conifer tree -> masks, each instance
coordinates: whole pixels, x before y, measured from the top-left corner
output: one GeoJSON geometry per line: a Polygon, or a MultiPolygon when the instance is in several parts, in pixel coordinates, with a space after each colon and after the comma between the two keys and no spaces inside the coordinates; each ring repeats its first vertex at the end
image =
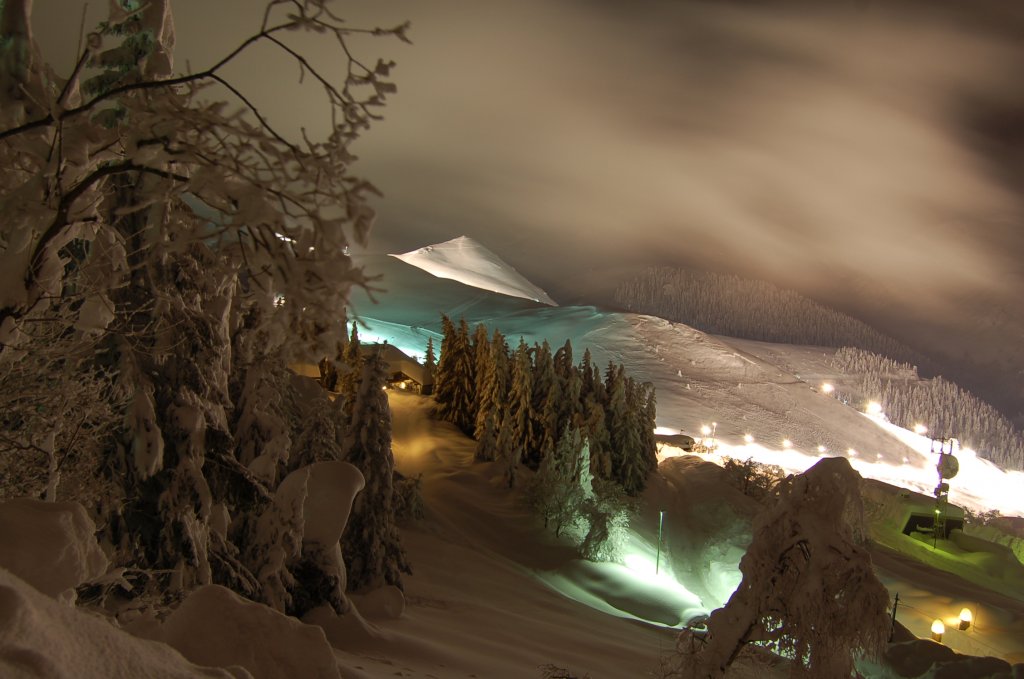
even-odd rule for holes
{"type": "Polygon", "coordinates": [[[531,504],[544,521],[545,528],[553,524],[556,536],[560,536],[563,529],[579,521],[583,515],[584,502],[593,499],[593,478],[590,472],[589,446],[577,427],[566,427],[551,454],[543,459],[528,491],[528,497],[531,504]]]}
{"type": "Polygon", "coordinates": [[[476,408],[474,361],[467,322],[463,318],[457,330],[445,328],[446,336],[442,346],[442,355],[439,363],[436,390],[437,410],[439,418],[454,424],[467,434],[471,434],[475,428],[476,408]]]}
{"type": "Polygon", "coordinates": [[[489,359],[484,368],[484,378],[479,396],[479,406],[474,435],[478,442],[475,455],[477,460],[488,461],[496,459],[499,454],[498,440],[509,382],[509,366],[508,349],[500,330],[495,330],[490,344],[489,359]]]}
{"type": "Polygon", "coordinates": [[[647,478],[656,466],[656,452],[653,446],[648,447],[647,442],[653,443],[653,436],[645,436],[644,431],[646,421],[645,414],[647,405],[644,390],[631,378],[624,379],[625,408],[616,423],[613,433],[613,475],[628,495],[637,496],[646,485],[647,478]]]}
{"type": "Polygon", "coordinates": [[[483,391],[483,385],[488,364],[491,360],[491,345],[486,326],[481,323],[476,326],[473,336],[471,347],[473,355],[474,389],[474,400],[475,408],[473,414],[474,427],[479,415],[479,409],[483,391]]]}
{"type": "Polygon", "coordinates": [[[362,347],[359,339],[357,323],[353,321],[349,338],[343,349],[341,359],[342,363],[337,383],[338,397],[341,401],[341,415],[343,427],[347,428],[353,420],[353,407],[360,389],[360,382],[363,370],[362,347]]]}
{"type": "Polygon", "coordinates": [[[557,350],[554,355],[553,361],[555,372],[563,382],[567,381],[570,373],[575,367],[573,361],[573,351],[571,342],[568,338],[562,347],[557,350]]]}
{"type": "Polygon", "coordinates": [[[442,332],[442,340],[435,375],[434,399],[437,403],[439,412],[452,400],[452,380],[451,375],[454,369],[455,358],[455,345],[457,345],[457,331],[451,319],[446,315],[442,314],[441,318],[442,332]]]}
{"type": "Polygon", "coordinates": [[[533,364],[531,405],[529,423],[528,436],[525,446],[526,456],[525,463],[532,468],[537,468],[545,455],[553,451],[555,442],[560,434],[555,428],[557,421],[557,404],[560,397],[558,380],[555,372],[549,343],[545,340],[539,345],[535,345],[533,352],[533,364]]]}
{"type": "Polygon", "coordinates": [[[393,484],[394,460],[391,445],[391,417],[387,396],[383,388],[387,379],[386,367],[380,352],[374,352],[363,361],[357,396],[353,405],[351,425],[346,435],[346,460],[362,471],[366,486],[355,498],[350,518],[342,538],[342,550],[347,570],[349,591],[368,591],[386,584],[401,586],[401,573],[411,572],[395,523],[395,508],[393,484]]]}
{"type": "Polygon", "coordinates": [[[437,366],[432,337],[428,337],[427,346],[424,361],[424,377],[425,381],[423,387],[423,395],[431,395],[433,391],[437,366]]]}
{"type": "Polygon", "coordinates": [[[529,354],[529,349],[521,337],[512,364],[510,390],[507,406],[502,420],[498,443],[499,451],[506,463],[506,479],[510,488],[515,484],[518,466],[521,462],[524,452],[524,444],[527,439],[530,417],[532,390],[532,364],[529,354]]]}
{"type": "Polygon", "coordinates": [[[583,422],[582,426],[589,443],[592,473],[597,477],[606,480],[612,478],[611,438],[607,428],[605,411],[604,407],[591,396],[587,398],[583,405],[583,422]]]}

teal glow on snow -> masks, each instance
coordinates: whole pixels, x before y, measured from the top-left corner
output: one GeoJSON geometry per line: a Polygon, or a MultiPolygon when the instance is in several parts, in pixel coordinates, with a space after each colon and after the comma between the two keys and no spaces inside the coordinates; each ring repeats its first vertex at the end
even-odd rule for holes
{"type": "Polygon", "coordinates": [[[434,343],[435,361],[438,356],[442,336],[435,332],[421,328],[412,328],[398,324],[394,324],[374,319],[360,318],[359,336],[361,343],[386,343],[397,348],[408,356],[422,364],[425,360],[426,347],[428,338],[432,338],[434,343]]]}
{"type": "Polygon", "coordinates": [[[631,531],[622,563],[596,562],[577,560],[567,563],[556,571],[539,573],[539,577],[561,594],[600,611],[619,617],[634,619],[661,626],[679,628],[690,621],[708,615],[709,610],[699,597],[674,578],[667,569],[655,574],[656,548],[631,531]]]}

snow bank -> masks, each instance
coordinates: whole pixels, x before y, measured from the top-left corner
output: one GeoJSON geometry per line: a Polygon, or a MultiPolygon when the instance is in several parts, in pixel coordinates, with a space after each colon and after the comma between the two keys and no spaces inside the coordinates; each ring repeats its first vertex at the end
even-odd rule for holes
{"type": "Polygon", "coordinates": [[[437,277],[459,281],[466,285],[506,295],[528,299],[551,306],[558,306],[545,291],[531,283],[494,253],[470,238],[462,236],[445,242],[423,247],[407,253],[391,255],[398,259],[428,272],[437,277]]]}
{"type": "Polygon", "coordinates": [[[920,677],[930,679],[982,679],[1000,676],[1010,678],[1024,676],[1024,665],[1012,666],[1004,660],[992,657],[978,657],[961,655],[941,644],[931,640],[917,639],[909,642],[890,644],[884,658],[886,664],[900,677],[920,677]]]}
{"type": "Polygon", "coordinates": [[[61,502],[45,502],[28,498],[22,498],[0,503],[0,565],[45,594],[66,603],[75,603],[75,587],[81,583],[100,576],[106,571],[108,563],[95,538],[95,526],[83,507],[77,503],[61,502]]]}
{"type": "Polygon", "coordinates": [[[280,677],[301,677],[305,679],[337,679],[341,676],[331,647],[321,629],[280,613],[266,606],[243,599],[226,588],[216,585],[208,585],[195,590],[159,627],[136,630],[147,637],[166,643],[194,663],[219,667],[239,666],[245,668],[256,679],[272,679],[280,677]]]}
{"type": "Polygon", "coordinates": [[[239,668],[224,669],[201,668],[191,663],[175,650],[163,644],[133,637],[117,629],[106,621],[55,601],[37,591],[26,582],[0,567],[0,676],[10,679],[59,678],[152,679],[226,678],[233,677],[243,679],[251,676],[239,668]]]}

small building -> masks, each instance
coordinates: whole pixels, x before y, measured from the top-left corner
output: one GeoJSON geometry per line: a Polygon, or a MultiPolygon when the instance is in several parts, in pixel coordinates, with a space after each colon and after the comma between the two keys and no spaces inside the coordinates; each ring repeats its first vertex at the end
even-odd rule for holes
{"type": "Polygon", "coordinates": [[[364,357],[380,353],[387,367],[388,375],[387,384],[388,388],[405,390],[415,393],[429,394],[433,386],[433,374],[429,374],[424,366],[394,346],[386,344],[364,344],[360,347],[364,357]]]}
{"type": "Polygon", "coordinates": [[[654,438],[659,449],[663,446],[678,448],[686,452],[692,452],[696,450],[697,446],[696,440],[692,437],[681,433],[679,434],[656,434],[654,438]]]}

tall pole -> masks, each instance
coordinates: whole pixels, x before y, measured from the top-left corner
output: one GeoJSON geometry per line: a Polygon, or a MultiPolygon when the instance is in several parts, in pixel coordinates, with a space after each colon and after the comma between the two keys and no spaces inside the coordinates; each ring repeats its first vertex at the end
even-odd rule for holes
{"type": "Polygon", "coordinates": [[[658,542],[657,547],[656,570],[656,574],[660,573],[660,555],[662,542],[664,510],[660,510],[659,513],[659,519],[658,542]]]}
{"type": "Polygon", "coordinates": [[[899,594],[898,591],[895,595],[892,612],[891,624],[891,628],[890,632],[889,641],[891,643],[893,639],[895,630],[896,615],[899,602],[899,594]]]}

